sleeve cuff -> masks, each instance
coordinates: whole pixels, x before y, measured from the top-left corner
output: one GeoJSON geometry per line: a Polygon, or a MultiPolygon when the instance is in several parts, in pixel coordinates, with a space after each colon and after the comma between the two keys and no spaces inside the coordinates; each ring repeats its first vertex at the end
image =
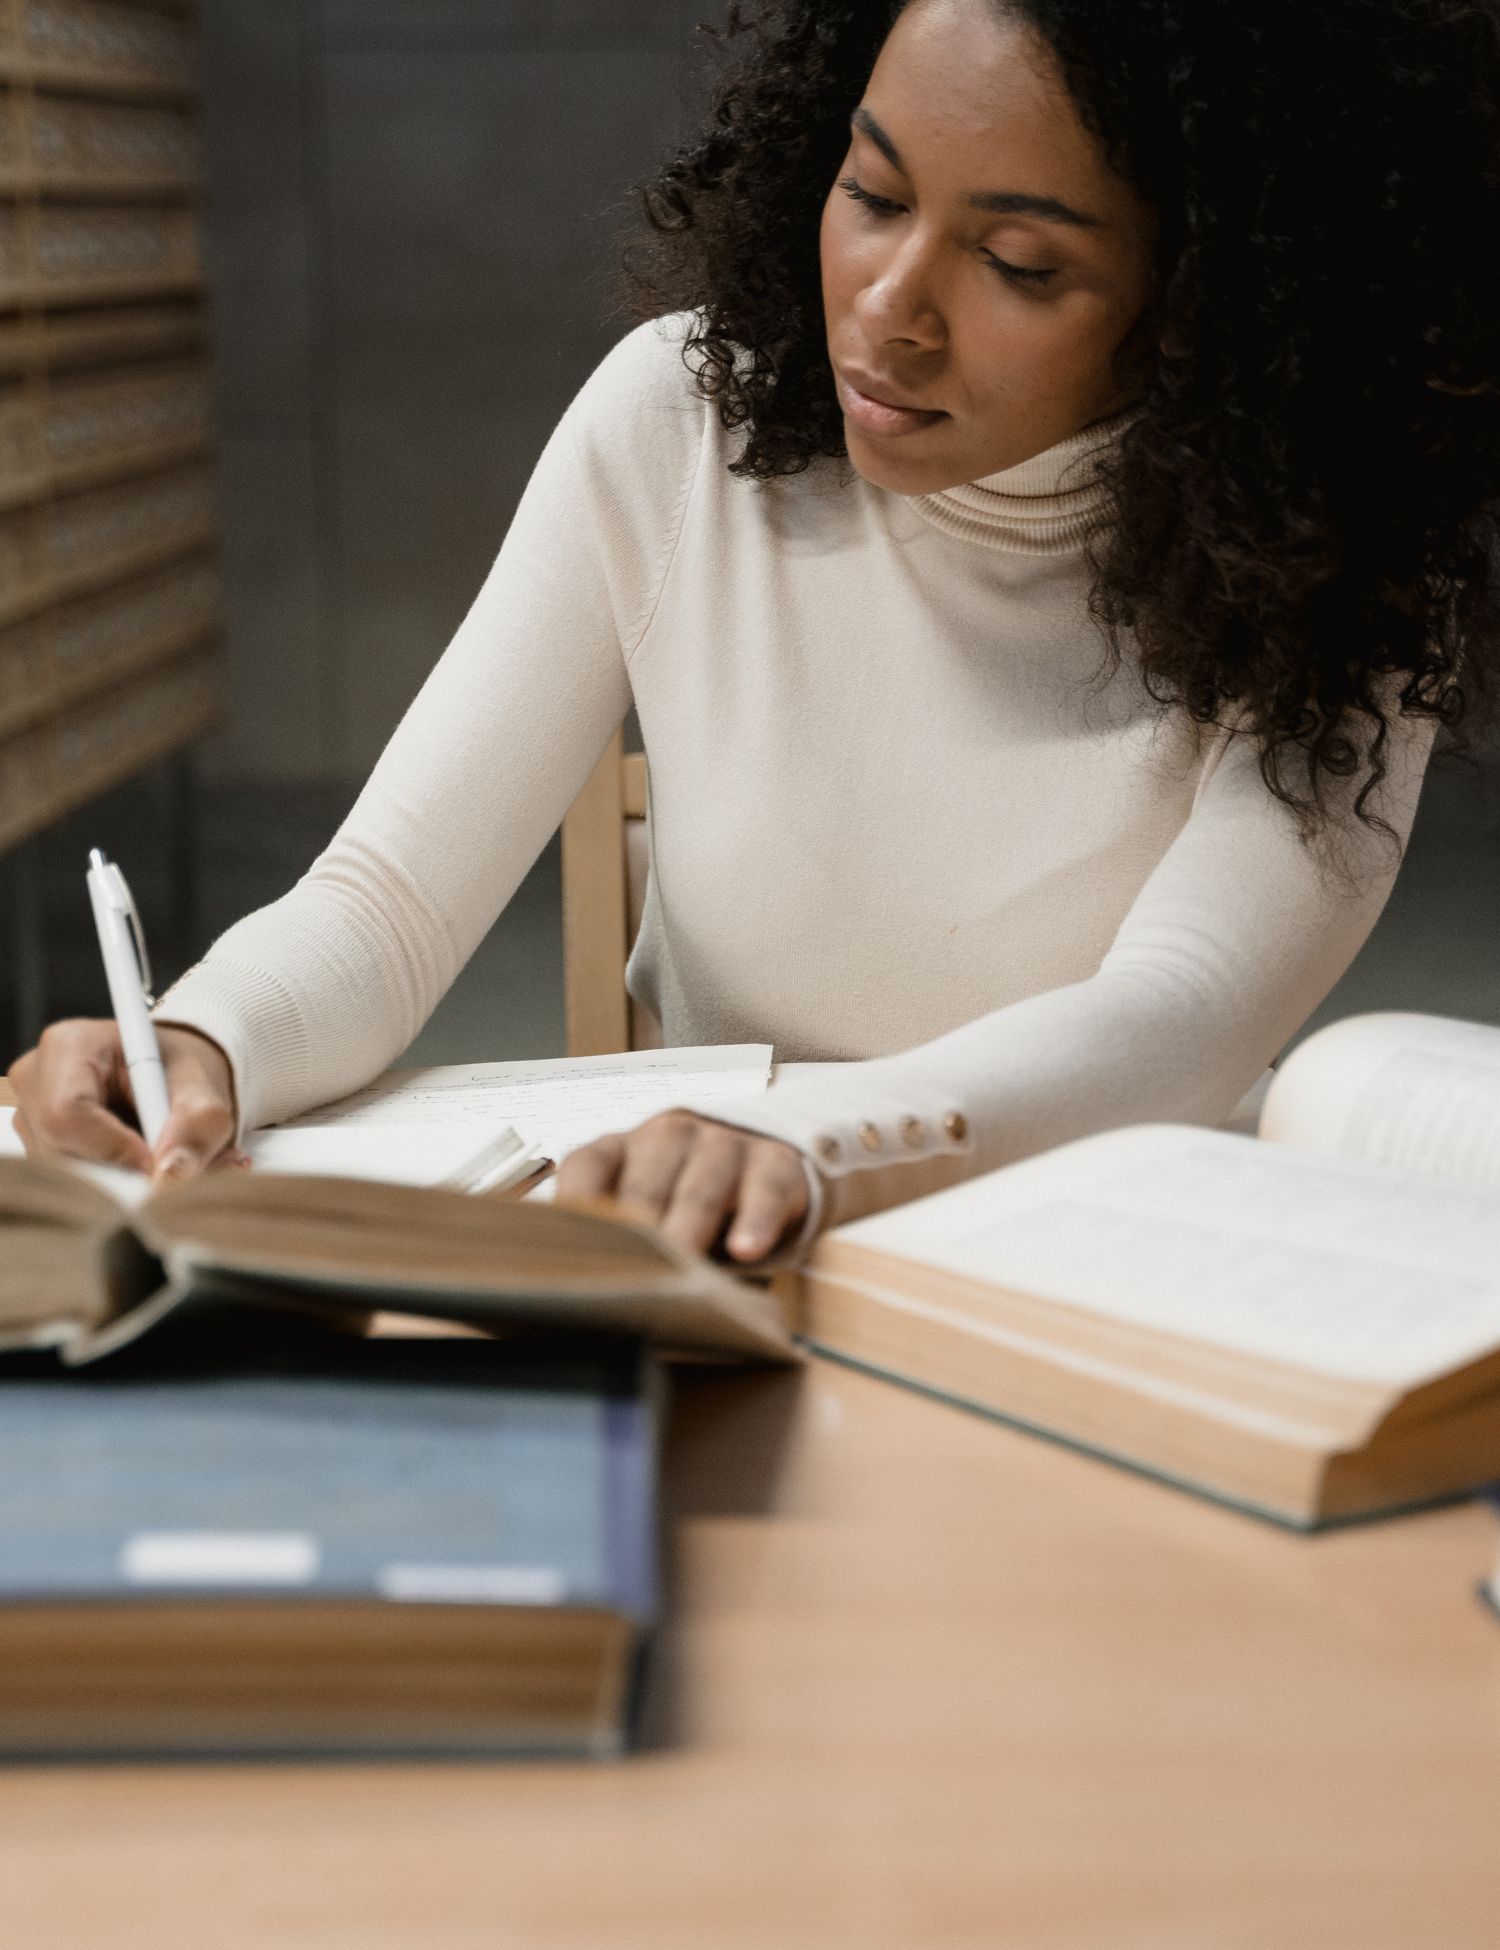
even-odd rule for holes
{"type": "Polygon", "coordinates": [[[722,1099],[699,1106],[686,1097],[680,1107],[722,1124],[786,1143],[801,1153],[809,1185],[809,1215],[796,1236],[753,1270],[798,1264],[822,1230],[868,1212],[918,1196],[969,1175],[975,1167],[975,1147],[967,1110],[947,1100],[919,1103],[915,1092],[893,1089],[887,1081],[871,1074],[872,1064],[839,1065],[833,1073],[775,1084],[763,1097],[729,1106],[722,1099]]]}
{"type": "Polygon", "coordinates": [[[201,966],[188,970],[158,1002],[152,1014],[157,1023],[191,1029],[218,1045],[228,1060],[233,1081],[238,1125],[234,1142],[242,1142],[245,1134],[301,1107],[299,1086],[306,1067],[301,1058],[306,1041],[294,1002],[274,983],[223,959],[211,974],[201,966]]]}

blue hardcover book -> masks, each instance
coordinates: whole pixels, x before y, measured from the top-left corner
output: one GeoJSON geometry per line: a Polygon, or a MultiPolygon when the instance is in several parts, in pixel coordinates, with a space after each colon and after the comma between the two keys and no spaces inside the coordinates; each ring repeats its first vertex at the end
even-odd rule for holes
{"type": "Polygon", "coordinates": [[[45,1355],[13,1356],[0,1372],[0,1752],[8,1756],[303,1754],[612,1754],[627,1744],[642,1655],[657,1612],[656,1452],[661,1390],[654,1358],[637,1340],[354,1339],[306,1324],[242,1328],[223,1315],[192,1330],[159,1331],[124,1356],[70,1372],[45,1355]]]}

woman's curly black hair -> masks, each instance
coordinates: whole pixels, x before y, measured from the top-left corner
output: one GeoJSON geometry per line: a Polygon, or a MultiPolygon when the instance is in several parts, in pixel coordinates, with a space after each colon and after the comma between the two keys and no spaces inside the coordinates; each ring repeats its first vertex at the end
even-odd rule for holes
{"type": "MultiPolygon", "coordinates": [[[[1354,779],[1357,818],[1395,837],[1366,802],[1386,772],[1387,710],[1438,719],[1461,757],[1493,719],[1500,593],[1500,0],[972,0],[1026,21],[1045,38],[1105,159],[1156,209],[1159,238],[1151,303],[1123,350],[1140,408],[1109,468],[1111,519],[1090,544],[1091,608],[1113,669],[1127,629],[1151,696],[1207,725],[1234,721],[1258,740],[1265,784],[1294,812],[1304,842],[1331,826],[1330,781],[1354,779]]],[[[703,129],[639,190],[647,223],[625,256],[625,304],[637,319],[681,309],[698,313],[685,353],[727,427],[749,430],[733,471],[763,482],[846,452],[823,326],[818,237],[822,205],[847,150],[849,117],[904,0],[771,0],[752,16],[734,4],[719,42],[728,56],[703,129]]]]}

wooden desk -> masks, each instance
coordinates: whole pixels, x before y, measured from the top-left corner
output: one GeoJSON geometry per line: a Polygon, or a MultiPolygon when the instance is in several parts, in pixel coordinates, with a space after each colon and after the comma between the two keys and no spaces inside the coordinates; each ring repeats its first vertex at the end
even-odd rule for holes
{"type": "Polygon", "coordinates": [[[1494,1950],[1500,1913],[1500,1628],[1471,1594],[1494,1558],[1500,1526],[1478,1505],[1311,1540],[1292,1536],[829,1363],[800,1374],[703,1374],[684,1385],[669,1454],[675,1616],[655,1667],[652,1752],[616,1765],[46,1769],[0,1772],[0,1934],[10,1950],[701,1950],[1009,1950],[1494,1950]]]}

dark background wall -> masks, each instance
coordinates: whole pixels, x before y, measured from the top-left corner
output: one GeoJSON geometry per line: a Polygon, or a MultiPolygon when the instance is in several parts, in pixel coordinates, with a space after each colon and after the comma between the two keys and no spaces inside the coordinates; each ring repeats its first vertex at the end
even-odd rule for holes
{"type": "Polygon", "coordinates": [[[210,206],[209,253],[216,298],[234,682],[234,727],[212,762],[220,778],[351,781],[365,772],[481,582],[538,452],[569,397],[624,327],[610,307],[627,191],[677,140],[706,68],[692,23],[720,12],[715,0],[203,0],[202,25],[210,206]]]}

